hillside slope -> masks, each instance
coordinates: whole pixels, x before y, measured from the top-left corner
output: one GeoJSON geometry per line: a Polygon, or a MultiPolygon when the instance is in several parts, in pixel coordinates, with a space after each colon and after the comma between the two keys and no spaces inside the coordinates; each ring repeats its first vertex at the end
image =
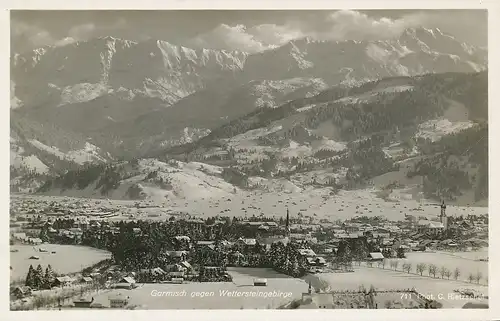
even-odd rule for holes
{"type": "Polygon", "coordinates": [[[375,188],[382,195],[390,195],[394,190],[409,189],[407,193],[414,196],[475,204],[487,198],[487,132],[488,128],[487,89],[487,72],[429,74],[424,76],[386,78],[353,87],[344,85],[333,87],[311,96],[293,100],[275,108],[260,108],[214,129],[206,136],[193,142],[169,148],[151,155],[151,161],[139,160],[138,164],[157,162],[160,172],[165,172],[161,164],[203,164],[219,179],[208,187],[184,165],[176,168],[176,175],[184,177],[184,183],[178,183],[174,189],[171,185],[172,176],[168,179],[150,169],[136,172],[128,167],[107,171],[106,166],[93,172],[85,169],[69,172],[52,181],[42,189],[46,194],[84,190],[92,186],[90,195],[97,195],[105,183],[93,185],[89,182],[107,182],[104,194],[123,199],[131,198],[130,193],[146,198],[153,198],[196,194],[216,198],[225,193],[238,193],[245,190],[256,190],[276,192],[297,192],[311,188],[327,191],[352,190],[363,188],[375,188]],[[88,183],[75,188],[81,174],[88,183]],[[206,195],[194,185],[208,188],[206,195]]]}
{"type": "MultiPolygon", "coordinates": [[[[401,165],[418,167],[414,170],[434,182],[432,188],[425,182],[426,196],[437,198],[444,197],[453,198],[461,195],[462,190],[476,190],[475,202],[485,197],[480,195],[487,187],[487,181],[484,176],[487,172],[487,72],[469,74],[453,73],[406,77],[388,78],[349,88],[339,86],[322,92],[315,96],[292,101],[277,108],[260,109],[215,129],[207,136],[193,143],[171,148],[163,152],[169,157],[193,161],[203,161],[235,167],[249,175],[277,176],[304,181],[303,173],[317,172],[308,176],[311,184],[319,183],[340,188],[352,188],[370,185],[375,177],[398,170],[401,165]],[[444,179],[445,175],[462,175],[457,172],[469,173],[463,184],[458,185],[451,179],[444,179]],[[454,171],[449,173],[440,168],[439,162],[452,163],[452,156],[456,158],[454,171]],[[435,183],[438,176],[429,174],[431,170],[440,171],[442,183],[435,183]],[[406,159],[425,158],[418,164],[407,164],[406,159]],[[436,158],[429,165],[425,159],[436,158]],[[475,167],[472,172],[464,167],[475,167]],[[418,169],[427,163],[427,169],[418,169]]],[[[402,177],[394,176],[396,180],[406,180],[402,177]]]]}

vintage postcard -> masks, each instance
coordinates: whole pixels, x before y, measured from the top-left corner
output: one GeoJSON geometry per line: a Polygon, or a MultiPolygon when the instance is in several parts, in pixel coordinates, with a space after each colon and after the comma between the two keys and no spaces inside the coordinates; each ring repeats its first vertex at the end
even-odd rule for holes
{"type": "Polygon", "coordinates": [[[488,8],[371,10],[345,8],[322,10],[10,10],[10,120],[9,311],[36,311],[199,310],[458,309],[489,309],[493,303],[490,297],[489,212],[488,21],[488,8]]]}

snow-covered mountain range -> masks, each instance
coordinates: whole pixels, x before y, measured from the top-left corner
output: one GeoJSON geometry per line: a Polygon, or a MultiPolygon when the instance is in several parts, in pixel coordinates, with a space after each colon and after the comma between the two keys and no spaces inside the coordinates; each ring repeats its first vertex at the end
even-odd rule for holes
{"type": "Polygon", "coordinates": [[[436,29],[408,29],[396,39],[375,41],[314,41],[309,38],[294,40],[278,48],[252,54],[243,52],[208,49],[194,50],[160,40],[137,42],[111,37],[98,38],[57,47],[44,47],[28,52],[11,54],[11,163],[16,168],[26,168],[44,172],[63,167],[60,162],[46,160],[48,155],[65,163],[104,162],[125,157],[139,157],[167,147],[191,142],[205,136],[222,125],[264,107],[275,108],[294,100],[316,96],[331,86],[352,87],[368,81],[387,77],[450,72],[475,72],[487,69],[487,50],[462,43],[436,29]]]}

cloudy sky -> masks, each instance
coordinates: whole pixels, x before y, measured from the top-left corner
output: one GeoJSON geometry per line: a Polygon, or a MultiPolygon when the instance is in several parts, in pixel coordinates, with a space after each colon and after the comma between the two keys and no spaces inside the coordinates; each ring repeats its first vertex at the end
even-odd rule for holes
{"type": "Polygon", "coordinates": [[[483,10],[388,10],[354,11],[344,10],[342,11],[11,11],[11,45],[13,51],[21,52],[45,45],[62,45],[101,36],[113,36],[133,40],[159,39],[194,48],[211,48],[257,52],[283,44],[293,39],[308,36],[316,39],[335,40],[352,39],[357,40],[395,37],[406,28],[423,26],[430,28],[437,27],[463,41],[479,46],[487,46],[487,12],[483,10]]]}

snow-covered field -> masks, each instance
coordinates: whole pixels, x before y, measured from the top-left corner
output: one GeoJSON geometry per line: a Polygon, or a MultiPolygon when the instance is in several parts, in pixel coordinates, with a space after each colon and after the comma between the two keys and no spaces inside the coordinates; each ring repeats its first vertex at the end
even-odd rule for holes
{"type": "Polygon", "coordinates": [[[86,267],[105,259],[110,258],[110,253],[106,251],[82,246],[67,245],[47,244],[33,246],[31,245],[14,245],[9,248],[12,250],[18,250],[18,252],[10,252],[10,265],[12,266],[11,275],[11,280],[17,280],[26,276],[30,265],[35,268],[39,264],[45,269],[49,263],[55,272],[60,273],[68,273],[77,272],[86,267]],[[33,259],[28,259],[32,256],[38,256],[39,260],[33,259]],[[47,250],[47,252],[39,252],[39,248],[47,250]],[[50,253],[53,251],[57,252],[54,254],[50,253]]]}
{"type": "MultiPolygon", "coordinates": [[[[481,258],[488,258],[488,250],[484,250],[480,252],[465,252],[461,253],[439,252],[434,253],[424,252],[413,252],[407,253],[407,258],[399,260],[400,261],[399,265],[401,266],[405,261],[412,264],[414,270],[416,265],[419,263],[425,263],[426,265],[433,264],[437,266],[439,276],[439,268],[440,270],[443,266],[453,272],[457,267],[461,273],[459,280],[467,280],[469,274],[477,275],[476,273],[481,272],[483,276],[483,280],[480,281],[484,283],[485,279],[488,275],[488,262],[482,261],[476,261],[481,258]],[[470,258],[465,258],[467,256],[470,258]]],[[[428,273],[425,271],[424,275],[428,273]]]]}
{"type": "Polygon", "coordinates": [[[487,296],[488,287],[482,285],[468,284],[462,282],[451,280],[432,278],[413,274],[409,274],[399,271],[394,271],[387,268],[385,270],[377,268],[361,267],[355,267],[355,272],[351,273],[326,273],[318,274],[319,278],[328,283],[332,290],[358,290],[361,285],[368,289],[372,285],[378,290],[409,289],[414,288],[420,293],[428,297],[432,297],[443,304],[443,308],[461,308],[465,303],[473,301],[476,302],[480,299],[471,299],[457,298],[454,290],[463,289],[474,289],[487,296]]]}
{"type": "Polygon", "coordinates": [[[307,291],[308,285],[304,280],[292,278],[267,269],[231,268],[230,273],[233,277],[233,282],[214,282],[200,283],[196,282],[183,284],[140,284],[138,288],[131,290],[114,290],[94,296],[95,302],[105,305],[109,305],[109,297],[121,293],[125,296],[130,297],[129,303],[143,309],[257,309],[276,308],[289,302],[294,299],[301,298],[302,293],[307,291]],[[267,278],[267,286],[253,286],[254,278],[267,278]],[[267,292],[267,298],[260,292],[267,292]],[[170,292],[169,296],[161,293],[170,292]],[[174,297],[173,292],[179,294],[174,297]],[[181,297],[180,293],[185,293],[181,297]]]}
{"type": "MultiPolygon", "coordinates": [[[[155,204],[156,209],[150,208],[147,213],[185,212],[195,216],[206,216],[226,215],[240,217],[256,215],[274,216],[278,217],[285,216],[287,206],[292,216],[297,215],[300,211],[303,216],[312,216],[331,220],[351,218],[356,215],[377,216],[383,216],[391,220],[402,220],[406,214],[434,218],[440,214],[440,208],[431,202],[412,200],[410,194],[401,194],[397,202],[388,202],[376,197],[377,190],[340,191],[337,195],[330,195],[330,189],[303,188],[296,184],[285,181],[261,179],[257,181],[251,180],[254,184],[258,183],[264,186],[263,190],[247,191],[237,190],[235,194],[233,189],[221,188],[213,182],[197,178],[194,185],[183,185],[182,194],[173,195],[172,191],[161,191],[162,196],[150,198],[151,204],[155,204]],[[162,195],[169,193],[171,197],[166,198],[162,195]],[[418,211],[414,210],[420,207],[418,211]]],[[[488,214],[488,207],[473,207],[447,205],[447,216],[470,215],[488,214]]],[[[125,214],[121,207],[132,207],[137,201],[115,200],[110,200],[103,203],[120,209],[120,213],[125,214]]],[[[50,200],[64,200],[58,196],[28,196],[50,200]]],[[[90,198],[105,198],[96,190],[94,194],[90,192],[86,196],[90,198]]],[[[77,196],[84,191],[66,191],[63,195],[77,196]]],[[[127,209],[133,214],[146,211],[142,209],[127,209]]],[[[179,179],[188,179],[185,175],[179,175],[179,179]]]]}

